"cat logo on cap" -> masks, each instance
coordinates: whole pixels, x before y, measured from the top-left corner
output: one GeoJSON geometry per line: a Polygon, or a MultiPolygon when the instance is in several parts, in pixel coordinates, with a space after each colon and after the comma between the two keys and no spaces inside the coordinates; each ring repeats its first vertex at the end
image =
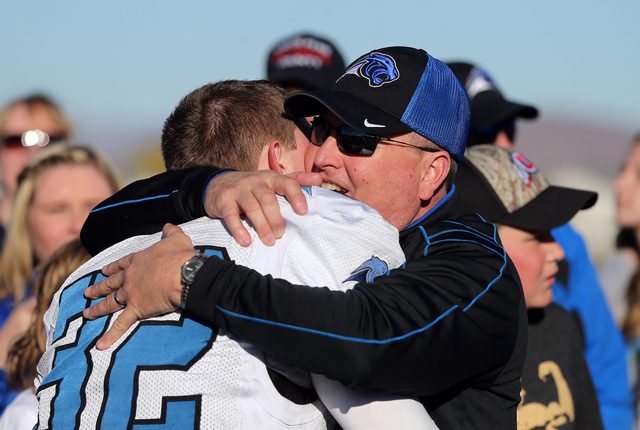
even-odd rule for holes
{"type": "Polygon", "coordinates": [[[376,52],[372,52],[364,57],[348,69],[338,81],[343,77],[350,74],[368,79],[370,86],[375,88],[394,81],[399,78],[399,73],[394,59],[388,55],[376,52]]]}

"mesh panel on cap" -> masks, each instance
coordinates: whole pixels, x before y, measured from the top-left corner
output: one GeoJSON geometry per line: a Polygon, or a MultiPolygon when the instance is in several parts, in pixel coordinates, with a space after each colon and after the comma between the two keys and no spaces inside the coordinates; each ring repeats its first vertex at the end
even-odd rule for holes
{"type": "Polygon", "coordinates": [[[470,113],[470,108],[468,98],[464,89],[457,79],[445,64],[430,55],[421,79],[403,116],[402,121],[420,134],[431,140],[448,151],[459,160],[463,158],[467,137],[470,113]]]}

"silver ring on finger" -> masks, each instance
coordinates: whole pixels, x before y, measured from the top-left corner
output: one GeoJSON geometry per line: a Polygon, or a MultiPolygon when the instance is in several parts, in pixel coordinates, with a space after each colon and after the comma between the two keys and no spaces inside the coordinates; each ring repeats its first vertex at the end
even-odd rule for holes
{"type": "Polygon", "coordinates": [[[113,294],[114,300],[117,304],[123,308],[126,307],[126,303],[123,303],[118,299],[117,294],[118,290],[114,291],[114,296],[113,294]]]}

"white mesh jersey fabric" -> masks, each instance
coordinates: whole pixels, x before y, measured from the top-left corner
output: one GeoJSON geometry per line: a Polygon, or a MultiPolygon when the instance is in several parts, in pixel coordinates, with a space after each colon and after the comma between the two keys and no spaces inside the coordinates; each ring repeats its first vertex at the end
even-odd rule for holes
{"type": "MultiPolygon", "coordinates": [[[[99,272],[104,265],[132,252],[144,249],[157,242],[162,237],[158,234],[130,238],[102,252],[73,273],[57,294],[45,318],[48,346],[38,367],[39,428],[123,428],[135,424],[178,424],[179,428],[228,429],[326,429],[326,410],[319,401],[306,405],[297,405],[279,395],[268,376],[262,351],[223,332],[218,333],[176,312],[167,315],[138,322],[107,351],[98,351],[94,346],[97,339],[113,322],[119,313],[90,322],[81,318],[82,309],[92,304],[81,295],[84,288],[104,278],[99,272]]],[[[229,257],[238,263],[295,283],[339,289],[348,288],[353,282],[344,282],[356,272],[360,276],[373,273],[369,270],[357,271],[360,266],[374,258],[386,263],[389,268],[400,266],[404,258],[398,243],[398,233],[373,210],[357,202],[329,191],[314,187],[308,190],[309,214],[303,217],[295,215],[287,203],[281,198],[281,209],[286,221],[286,234],[272,247],[265,247],[252,231],[253,246],[245,248],[238,245],[220,221],[203,218],[182,225],[183,230],[191,237],[196,248],[206,253],[229,257]]]]}

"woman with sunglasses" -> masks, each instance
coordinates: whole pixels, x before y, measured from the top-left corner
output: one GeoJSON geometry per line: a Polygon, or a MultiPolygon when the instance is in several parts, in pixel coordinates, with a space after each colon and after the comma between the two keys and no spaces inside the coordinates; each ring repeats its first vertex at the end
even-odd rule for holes
{"type": "Polygon", "coordinates": [[[17,177],[22,170],[39,151],[47,145],[69,139],[71,135],[71,126],[58,106],[45,95],[35,94],[30,96],[13,101],[0,112],[0,184],[2,188],[2,194],[0,198],[0,244],[4,236],[4,230],[8,224],[11,212],[13,201],[17,186],[17,177]]]}

